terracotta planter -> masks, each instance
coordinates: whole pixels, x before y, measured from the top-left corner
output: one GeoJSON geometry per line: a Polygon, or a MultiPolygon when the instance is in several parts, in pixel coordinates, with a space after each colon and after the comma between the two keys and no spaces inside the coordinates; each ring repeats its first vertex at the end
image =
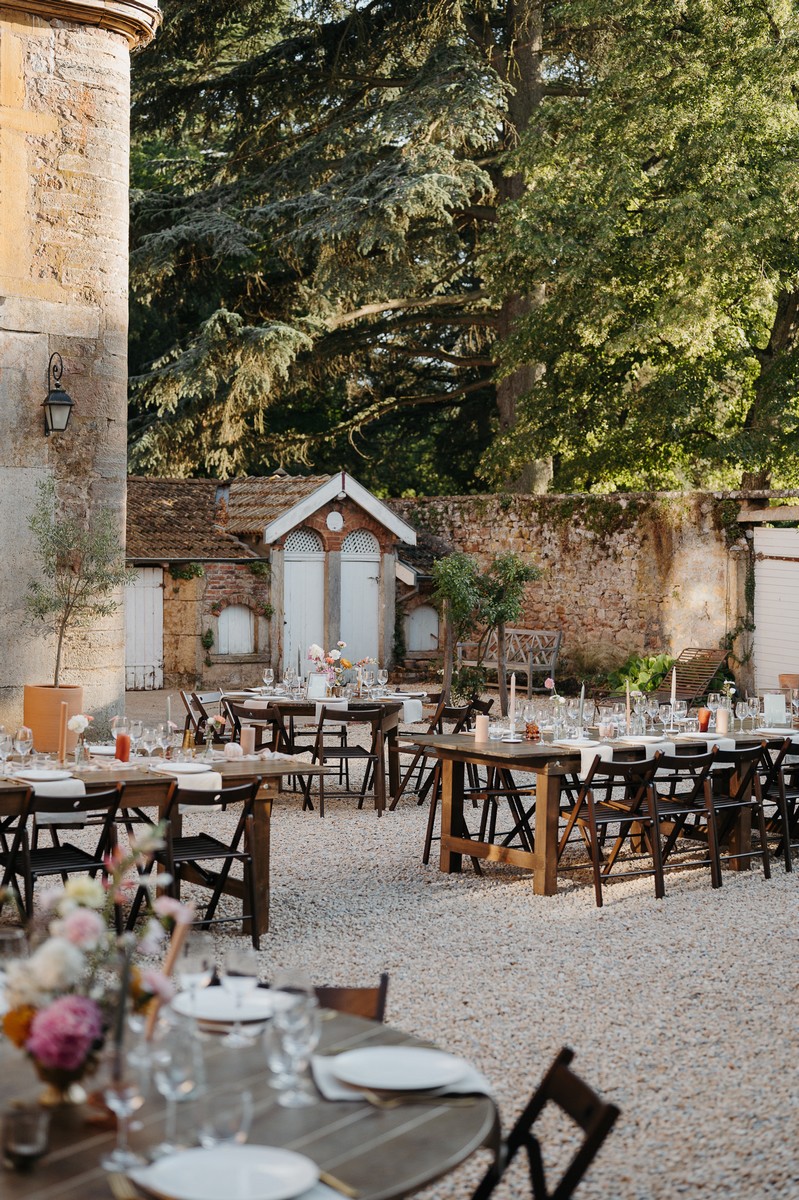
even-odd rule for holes
{"type": "MultiPolygon", "coordinates": [[[[39,752],[58,752],[58,747],[61,703],[66,702],[68,706],[68,719],[82,712],[83,704],[83,688],[79,685],[61,685],[57,687],[50,685],[24,685],[24,698],[23,723],[32,729],[34,740],[34,749],[39,752]]],[[[67,753],[72,753],[77,743],[77,734],[67,731],[67,753]]]]}

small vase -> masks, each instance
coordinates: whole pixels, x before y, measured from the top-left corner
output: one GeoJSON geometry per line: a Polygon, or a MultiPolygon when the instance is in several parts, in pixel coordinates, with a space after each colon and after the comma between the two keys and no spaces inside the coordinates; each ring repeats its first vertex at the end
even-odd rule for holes
{"type": "Polygon", "coordinates": [[[213,760],[214,754],[214,743],[213,734],[206,737],[205,748],[203,758],[209,761],[213,760]]]}
{"type": "Polygon", "coordinates": [[[90,754],[83,735],[80,735],[79,739],[74,751],[75,766],[79,768],[87,764],[90,760],[90,754]]]}
{"type": "Polygon", "coordinates": [[[46,1085],[38,1098],[41,1105],[45,1107],[58,1107],[75,1106],[85,1102],[87,1094],[80,1082],[87,1070],[87,1063],[71,1071],[44,1067],[34,1060],[34,1064],[38,1077],[46,1085]]]}

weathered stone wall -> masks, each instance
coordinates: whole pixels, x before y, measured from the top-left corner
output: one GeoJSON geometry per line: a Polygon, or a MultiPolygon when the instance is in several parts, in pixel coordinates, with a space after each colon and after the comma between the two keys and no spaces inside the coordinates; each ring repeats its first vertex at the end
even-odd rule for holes
{"type": "MultiPolygon", "coordinates": [[[[39,480],[54,477],[59,504],[86,515],[99,505],[108,505],[117,514],[120,537],[124,538],[126,445],[129,92],[129,38],[147,10],[157,15],[157,5],[138,5],[126,33],[116,31],[114,22],[127,6],[124,0],[96,3],[91,20],[109,19],[110,29],[64,21],[71,10],[68,0],[54,0],[54,20],[42,0],[32,5],[40,15],[30,15],[15,0],[0,9],[0,487],[0,637],[0,722],[19,723],[23,682],[51,682],[55,639],[37,637],[22,625],[26,585],[36,567],[28,526],[39,480]],[[67,433],[44,438],[42,403],[46,396],[48,360],[55,350],[64,358],[64,386],[76,403],[67,433]]],[[[86,708],[99,714],[121,705],[124,692],[124,637],[121,611],[73,639],[67,648],[63,681],[84,684],[86,708]]]]}
{"type": "Polygon", "coordinates": [[[746,611],[745,580],[749,551],[736,519],[741,502],[704,493],[656,493],[607,496],[523,496],[451,497],[393,501],[392,506],[411,523],[444,538],[486,564],[495,554],[513,549],[543,569],[543,577],[527,586],[522,623],[524,627],[563,629],[563,657],[583,668],[618,664],[631,652],[678,652],[687,646],[716,646],[740,627],[746,611]]]}

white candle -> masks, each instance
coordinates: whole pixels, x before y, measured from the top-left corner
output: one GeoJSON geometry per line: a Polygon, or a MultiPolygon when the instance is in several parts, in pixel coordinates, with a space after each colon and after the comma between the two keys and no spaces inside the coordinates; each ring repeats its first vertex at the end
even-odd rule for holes
{"type": "Polygon", "coordinates": [[[676,666],[675,666],[672,673],[671,690],[671,704],[673,709],[676,703],[676,690],[677,686],[676,679],[676,666]]]}
{"type": "Polygon", "coordinates": [[[170,696],[167,696],[166,701],[166,710],[167,726],[171,725],[171,700],[170,696]]]}
{"type": "Polygon", "coordinates": [[[582,733],[583,727],[584,711],[585,689],[584,681],[581,687],[579,709],[579,719],[578,723],[580,732],[582,733]]]}
{"type": "Polygon", "coordinates": [[[626,715],[627,733],[631,733],[631,695],[629,678],[626,681],[626,715]]]}
{"type": "Polygon", "coordinates": [[[515,730],[516,706],[516,675],[512,672],[510,683],[509,721],[511,733],[515,730]]]}

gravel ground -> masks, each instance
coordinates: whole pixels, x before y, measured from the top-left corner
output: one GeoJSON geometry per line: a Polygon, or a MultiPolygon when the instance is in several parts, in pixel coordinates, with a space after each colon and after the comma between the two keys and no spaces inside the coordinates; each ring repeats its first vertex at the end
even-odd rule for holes
{"type": "MultiPolygon", "coordinates": [[[[723,889],[713,893],[704,870],[670,874],[665,901],[654,901],[651,877],[611,883],[603,910],[596,910],[589,884],[568,878],[557,897],[535,897],[529,875],[491,864],[478,879],[467,865],[462,876],[446,876],[420,861],[427,811],[409,797],[382,819],[329,789],[325,819],[302,811],[298,796],[281,795],[272,816],[272,930],[262,941],[263,974],[288,964],[307,968],[317,983],[370,984],[384,968],[391,973],[387,1019],[391,1024],[466,1056],[493,1081],[505,1124],[512,1120],[558,1049],[566,1043],[576,1051],[575,1067],[602,1095],[619,1106],[623,1114],[577,1194],[584,1200],[689,1197],[697,1200],[798,1198],[799,1069],[796,1054],[797,873],[788,876],[777,862],[767,883],[759,870],[725,876],[723,889]]],[[[481,1171],[474,1160],[425,1193],[426,1200],[459,1200],[468,1196],[481,1171]]],[[[497,1200],[531,1194],[520,1163],[496,1192],[497,1200]]],[[[144,716],[163,712],[163,695],[130,695],[127,711],[144,716]]],[[[542,1125],[545,1143],[557,1156],[566,1146],[561,1129],[548,1120],[542,1125]]],[[[232,925],[216,935],[221,952],[238,937],[232,925]]]]}

